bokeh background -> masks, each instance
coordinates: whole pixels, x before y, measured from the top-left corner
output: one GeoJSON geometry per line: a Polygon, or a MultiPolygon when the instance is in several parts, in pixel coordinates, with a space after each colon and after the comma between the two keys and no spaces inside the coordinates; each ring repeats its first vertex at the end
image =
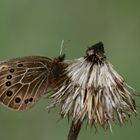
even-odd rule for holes
{"type": "MultiPolygon", "coordinates": [[[[110,62],[113,64],[118,72],[125,77],[125,79],[131,86],[140,91],[139,82],[140,84],[140,37],[140,1],[136,0],[62,0],[0,0],[0,60],[30,55],[42,55],[52,57],[58,56],[59,54],[61,41],[64,39],[65,41],[70,40],[66,45],[65,52],[67,56],[67,59],[74,59],[83,56],[86,47],[99,41],[103,41],[105,46],[106,53],[110,62]]],[[[24,112],[14,112],[1,105],[0,108],[0,139],[5,140],[66,140],[67,134],[69,129],[69,125],[67,119],[61,120],[59,114],[59,109],[56,109],[49,113],[44,109],[48,104],[48,99],[42,99],[31,109],[24,112]]],[[[95,129],[86,128],[86,124],[83,125],[81,132],[79,136],[79,140],[98,140],[121,140],[128,139],[126,140],[139,139],[140,137],[140,115],[132,118],[132,123],[130,122],[126,123],[123,127],[113,125],[113,133],[105,132],[99,128],[97,134],[95,129]]],[[[140,97],[136,97],[137,105],[140,105],[140,97]]]]}

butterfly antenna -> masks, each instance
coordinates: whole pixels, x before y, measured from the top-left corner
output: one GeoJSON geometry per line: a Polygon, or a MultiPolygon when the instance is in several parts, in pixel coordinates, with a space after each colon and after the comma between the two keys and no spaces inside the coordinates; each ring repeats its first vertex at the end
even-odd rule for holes
{"type": "Polygon", "coordinates": [[[67,40],[64,44],[64,40],[61,41],[60,52],[60,56],[61,56],[65,48],[70,41],[71,40],[67,40]]]}
{"type": "Polygon", "coordinates": [[[60,51],[60,55],[62,55],[64,48],[64,40],[61,41],[60,51]]]}

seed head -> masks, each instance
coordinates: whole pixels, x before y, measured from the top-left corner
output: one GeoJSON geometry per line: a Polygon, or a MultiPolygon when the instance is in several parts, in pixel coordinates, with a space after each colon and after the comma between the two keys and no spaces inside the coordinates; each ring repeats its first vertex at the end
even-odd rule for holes
{"type": "Polygon", "coordinates": [[[131,88],[127,85],[123,78],[117,73],[111,64],[107,60],[104,51],[103,43],[100,42],[86,49],[86,56],[83,57],[70,62],[67,65],[64,76],[65,78],[64,82],[59,86],[51,96],[52,100],[53,98],[51,105],[48,107],[61,106],[61,117],[65,117],[70,114],[72,114],[74,123],[83,122],[83,120],[87,118],[88,123],[90,126],[94,126],[98,123],[103,129],[111,128],[111,123],[114,122],[119,121],[120,124],[123,124],[131,115],[136,113],[136,108],[135,101],[131,92],[131,88]]]}

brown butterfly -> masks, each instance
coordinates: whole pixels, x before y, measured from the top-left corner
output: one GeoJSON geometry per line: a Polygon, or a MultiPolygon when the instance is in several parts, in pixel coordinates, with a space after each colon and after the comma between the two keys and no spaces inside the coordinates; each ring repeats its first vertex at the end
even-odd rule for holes
{"type": "Polygon", "coordinates": [[[64,60],[64,55],[60,56],[60,57],[52,59],[48,58],[49,57],[35,56],[24,57],[13,59],[7,60],[0,63],[0,101],[5,105],[15,110],[24,110],[31,107],[40,97],[52,87],[54,88],[57,84],[57,80],[63,71],[63,67],[65,66],[60,63],[64,60]]]}

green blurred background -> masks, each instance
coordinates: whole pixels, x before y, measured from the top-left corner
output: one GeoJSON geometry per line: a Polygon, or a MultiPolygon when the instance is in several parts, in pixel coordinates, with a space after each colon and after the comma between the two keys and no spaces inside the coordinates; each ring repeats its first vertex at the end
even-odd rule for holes
{"type": "MultiPolygon", "coordinates": [[[[83,56],[86,47],[99,41],[103,41],[105,45],[105,49],[109,60],[115,67],[120,74],[124,76],[126,80],[131,86],[140,91],[139,83],[140,79],[139,75],[140,69],[140,1],[136,0],[37,0],[0,0],[0,60],[22,56],[31,55],[42,55],[52,57],[58,56],[62,39],[71,41],[66,45],[65,52],[67,55],[67,59],[74,59],[83,56]]],[[[59,109],[54,110],[50,113],[44,110],[48,103],[48,99],[41,99],[33,108],[25,112],[14,112],[1,105],[0,108],[0,139],[3,140],[66,140],[67,134],[69,129],[69,125],[67,119],[61,120],[58,114],[59,109]]],[[[132,118],[132,124],[129,122],[122,127],[113,125],[113,132],[103,132],[103,130],[99,128],[97,133],[95,133],[95,129],[86,128],[85,123],[83,126],[79,136],[79,140],[91,139],[96,140],[125,140],[140,139],[140,116],[135,117],[132,118]]],[[[138,106],[140,104],[140,98],[136,98],[138,106]]]]}

